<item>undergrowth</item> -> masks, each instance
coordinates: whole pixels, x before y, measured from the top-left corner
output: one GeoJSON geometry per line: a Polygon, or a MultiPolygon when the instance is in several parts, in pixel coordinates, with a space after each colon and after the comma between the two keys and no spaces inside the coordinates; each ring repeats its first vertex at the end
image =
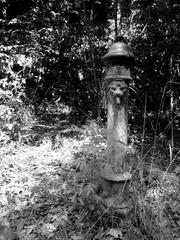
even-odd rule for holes
{"type": "MultiPolygon", "coordinates": [[[[12,134],[11,127],[8,131],[1,127],[1,144],[0,153],[1,163],[0,167],[1,185],[0,193],[1,219],[2,226],[17,232],[20,239],[37,239],[86,240],[117,239],[128,240],[132,239],[179,240],[180,224],[180,208],[179,179],[175,168],[179,160],[178,149],[173,162],[168,160],[168,147],[160,142],[157,146],[152,148],[153,139],[145,138],[143,159],[139,158],[141,135],[135,134],[130,137],[130,148],[135,150],[137,155],[133,169],[133,177],[129,187],[134,206],[134,210],[131,218],[124,218],[112,207],[107,207],[104,202],[99,196],[101,178],[99,176],[98,163],[106,157],[106,132],[98,121],[90,121],[84,126],[79,127],[66,124],[60,124],[58,119],[57,123],[52,126],[44,125],[26,110],[21,113],[17,110],[16,116],[20,116],[22,122],[8,120],[12,124],[20,124],[19,133],[15,139],[12,134]],[[36,135],[37,139],[25,140],[27,132],[30,136],[36,135]],[[24,134],[22,129],[27,127],[28,131],[24,134]],[[153,157],[153,166],[151,163],[153,157]]],[[[14,109],[6,110],[10,116],[14,114],[14,109]]],[[[5,115],[2,110],[2,120],[5,115]]]]}

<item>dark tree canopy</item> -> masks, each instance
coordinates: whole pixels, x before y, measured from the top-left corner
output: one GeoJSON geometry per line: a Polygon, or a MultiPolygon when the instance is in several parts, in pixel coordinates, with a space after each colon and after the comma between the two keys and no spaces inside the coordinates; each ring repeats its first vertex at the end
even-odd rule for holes
{"type": "Polygon", "coordinates": [[[9,70],[5,67],[1,72],[1,77],[6,77],[6,81],[13,83],[3,88],[12,90],[17,79],[16,75],[24,82],[18,82],[23,98],[37,106],[44,101],[55,101],[59,98],[73,109],[74,114],[96,117],[103,112],[102,107],[103,90],[102,85],[102,80],[104,76],[104,65],[101,58],[107,52],[108,48],[115,38],[115,27],[118,34],[123,35],[132,48],[136,57],[136,64],[132,72],[133,80],[130,84],[134,90],[130,92],[130,113],[130,119],[142,118],[143,104],[146,94],[148,100],[147,109],[152,117],[152,122],[161,106],[162,118],[169,119],[171,91],[173,91],[174,107],[178,112],[179,78],[180,47],[179,36],[180,4],[178,0],[169,1],[153,0],[149,1],[135,0],[105,0],[67,1],[41,0],[35,1],[13,0],[0,1],[1,9],[0,25],[2,38],[1,42],[2,46],[15,46],[9,50],[1,48],[5,58],[10,54],[14,56],[10,74],[6,75],[9,70]],[[25,58],[24,62],[20,64],[19,54],[25,58]]]}

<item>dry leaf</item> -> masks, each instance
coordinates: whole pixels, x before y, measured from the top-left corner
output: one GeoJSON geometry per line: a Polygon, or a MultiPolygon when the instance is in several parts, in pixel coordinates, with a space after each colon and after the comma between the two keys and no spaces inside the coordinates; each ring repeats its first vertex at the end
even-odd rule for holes
{"type": "Polygon", "coordinates": [[[56,230],[56,227],[52,224],[48,223],[44,223],[42,227],[43,234],[48,235],[52,233],[52,232],[56,230]]]}
{"type": "Polygon", "coordinates": [[[121,231],[117,229],[112,228],[112,229],[109,230],[106,234],[106,236],[111,236],[115,238],[119,238],[123,239],[123,235],[121,231]]]}
{"type": "Polygon", "coordinates": [[[75,240],[82,240],[82,237],[77,235],[74,235],[70,237],[72,238],[70,239],[75,240]]]}
{"type": "Polygon", "coordinates": [[[37,225],[31,225],[25,228],[27,229],[26,236],[27,236],[33,231],[36,226],[37,225]]]}

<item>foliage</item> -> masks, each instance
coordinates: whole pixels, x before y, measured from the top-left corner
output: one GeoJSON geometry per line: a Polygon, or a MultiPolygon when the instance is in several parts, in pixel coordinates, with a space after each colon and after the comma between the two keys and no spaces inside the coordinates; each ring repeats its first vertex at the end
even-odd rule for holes
{"type": "MultiPolygon", "coordinates": [[[[24,10],[24,0],[16,1],[5,0],[1,2],[3,11],[1,19],[2,33],[2,47],[11,46],[11,50],[3,51],[2,57],[5,70],[2,77],[4,84],[11,82],[24,96],[26,100],[34,104],[37,110],[39,105],[42,101],[49,102],[59,99],[72,109],[73,121],[81,116],[81,120],[103,115],[101,102],[102,94],[103,64],[101,58],[106,52],[113,39],[115,9],[116,1],[78,1],[34,1],[30,1],[24,10]],[[10,71],[7,63],[12,65],[10,71]],[[23,57],[23,63],[19,63],[23,57]],[[10,75],[7,80],[8,71],[10,75]],[[11,12],[14,7],[15,11],[11,12]]],[[[126,1],[121,0],[118,4],[117,13],[119,21],[118,34],[123,34],[132,47],[136,57],[136,65],[133,71],[133,80],[131,84],[134,90],[130,92],[130,106],[132,110],[130,117],[132,123],[137,120],[142,122],[142,103],[147,93],[147,109],[149,116],[147,127],[156,129],[157,112],[160,111],[158,120],[161,126],[160,131],[165,129],[169,121],[176,121],[175,125],[179,126],[179,118],[178,114],[179,106],[178,91],[179,67],[179,37],[178,33],[179,15],[179,1],[167,1],[154,0],[146,3],[140,0],[126,1]],[[172,108],[173,103],[173,116],[171,116],[172,108]]]]}
{"type": "MultiPolygon", "coordinates": [[[[2,20],[4,25],[11,29],[3,32],[5,45],[8,38],[8,44],[15,45],[15,49],[17,53],[21,52],[25,58],[29,58],[31,62],[30,66],[17,73],[17,77],[24,77],[26,99],[37,106],[43,101],[49,101],[61,98],[61,101],[69,105],[75,112],[83,114],[85,118],[90,117],[100,111],[100,107],[97,109],[101,96],[101,84],[102,72],[100,55],[96,54],[100,51],[104,51],[107,45],[106,41],[108,28],[104,28],[107,24],[107,19],[98,27],[102,11],[104,4],[103,2],[95,3],[88,1],[84,4],[78,0],[73,3],[65,1],[48,1],[44,3],[40,1],[37,2],[35,7],[30,9],[28,14],[19,15],[7,22],[2,20]],[[86,113],[86,105],[90,107],[86,113]]],[[[19,59],[12,62],[14,69],[23,66],[19,65],[19,59]]],[[[106,6],[110,5],[110,1],[106,1],[106,6]]]]}
{"type": "MultiPolygon", "coordinates": [[[[134,85],[137,90],[137,94],[143,99],[147,93],[147,111],[150,117],[147,120],[147,127],[151,127],[153,131],[156,129],[157,120],[160,127],[160,131],[168,130],[167,126],[170,121],[174,121],[179,122],[179,118],[176,109],[178,108],[179,100],[178,96],[179,94],[179,87],[178,83],[179,75],[179,63],[180,59],[179,50],[179,36],[178,31],[179,14],[178,10],[180,6],[178,1],[132,1],[131,12],[127,26],[129,27],[128,31],[122,31],[127,35],[131,42],[134,52],[137,57],[136,64],[134,71],[135,76],[134,79],[134,85]],[[154,123],[154,130],[152,125],[149,119],[154,123]]],[[[141,105],[140,100],[136,99],[137,105],[141,105]]]]}

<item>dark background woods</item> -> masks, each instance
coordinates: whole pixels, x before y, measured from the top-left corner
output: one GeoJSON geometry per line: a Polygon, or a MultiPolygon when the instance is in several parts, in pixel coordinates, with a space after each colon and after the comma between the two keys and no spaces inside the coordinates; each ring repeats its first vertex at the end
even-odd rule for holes
{"type": "Polygon", "coordinates": [[[72,1],[36,0],[0,0],[0,18],[1,52],[0,65],[1,103],[19,105],[31,106],[36,115],[46,111],[48,104],[57,104],[62,103],[69,107],[73,121],[85,120],[105,116],[102,102],[103,96],[102,82],[104,75],[104,65],[101,58],[108,50],[114,39],[116,29],[118,34],[123,35],[132,48],[136,57],[136,63],[132,73],[133,80],[130,85],[130,99],[129,120],[130,124],[142,125],[145,99],[147,95],[146,109],[148,117],[146,123],[147,127],[153,131],[167,132],[172,122],[177,129],[179,125],[179,76],[180,50],[179,35],[180,5],[178,0],[168,1],[154,0],[150,1],[134,0],[78,0],[72,1]]]}

